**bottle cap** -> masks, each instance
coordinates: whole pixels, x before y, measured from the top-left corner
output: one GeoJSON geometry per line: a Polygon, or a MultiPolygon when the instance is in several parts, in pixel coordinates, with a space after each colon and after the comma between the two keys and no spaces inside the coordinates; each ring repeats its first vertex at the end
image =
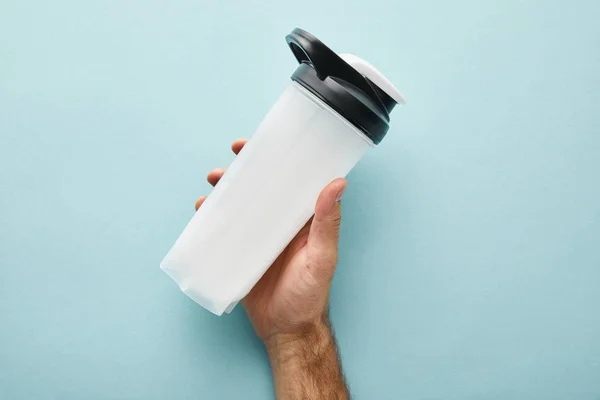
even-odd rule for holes
{"type": "Polygon", "coordinates": [[[291,79],[304,87],[323,101],[359,129],[376,144],[380,143],[389,129],[390,113],[397,104],[404,104],[404,98],[391,82],[369,63],[355,56],[348,54],[338,55],[315,37],[302,29],[296,28],[286,37],[286,41],[300,65],[292,75],[291,79]]]}

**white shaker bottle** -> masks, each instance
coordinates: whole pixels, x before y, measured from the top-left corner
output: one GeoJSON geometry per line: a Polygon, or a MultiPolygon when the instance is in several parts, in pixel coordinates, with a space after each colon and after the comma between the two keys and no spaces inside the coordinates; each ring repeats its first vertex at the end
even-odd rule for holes
{"type": "Polygon", "coordinates": [[[256,131],[186,227],[162,262],[161,267],[180,287],[182,291],[200,305],[217,315],[228,312],[247,294],[312,215],[317,198],[323,188],[335,178],[346,176],[368,149],[379,143],[387,132],[390,112],[396,104],[404,102],[402,95],[385,77],[369,64],[357,57],[349,55],[339,56],[312,35],[300,29],[296,29],[285,38],[300,65],[291,77],[292,81],[268,113],[256,131]]]}

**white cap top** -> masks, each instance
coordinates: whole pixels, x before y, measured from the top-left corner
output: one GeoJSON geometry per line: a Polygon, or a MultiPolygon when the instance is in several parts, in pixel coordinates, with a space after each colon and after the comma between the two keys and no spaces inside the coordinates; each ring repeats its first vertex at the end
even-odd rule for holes
{"type": "Polygon", "coordinates": [[[386,77],[368,62],[352,54],[345,53],[338,56],[350,65],[361,74],[367,78],[399,104],[404,104],[406,103],[403,95],[386,77]]]}

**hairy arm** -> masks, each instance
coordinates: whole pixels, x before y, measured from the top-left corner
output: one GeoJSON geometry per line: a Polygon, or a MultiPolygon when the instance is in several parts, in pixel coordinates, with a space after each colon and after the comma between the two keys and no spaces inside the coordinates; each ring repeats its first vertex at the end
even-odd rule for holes
{"type": "Polygon", "coordinates": [[[304,327],[300,333],[290,334],[277,334],[265,341],[273,374],[276,396],[278,400],[315,399],[341,399],[345,400],[350,398],[342,371],[335,340],[328,320],[318,324],[304,327]]]}

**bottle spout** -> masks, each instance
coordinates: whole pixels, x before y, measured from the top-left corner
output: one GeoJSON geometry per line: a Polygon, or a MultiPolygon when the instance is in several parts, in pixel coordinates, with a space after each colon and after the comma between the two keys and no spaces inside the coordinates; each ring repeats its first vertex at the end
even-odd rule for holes
{"type": "Polygon", "coordinates": [[[399,90],[378,70],[368,62],[355,55],[345,53],[339,55],[342,59],[374,84],[391,98],[398,104],[406,104],[405,98],[399,90]]]}

